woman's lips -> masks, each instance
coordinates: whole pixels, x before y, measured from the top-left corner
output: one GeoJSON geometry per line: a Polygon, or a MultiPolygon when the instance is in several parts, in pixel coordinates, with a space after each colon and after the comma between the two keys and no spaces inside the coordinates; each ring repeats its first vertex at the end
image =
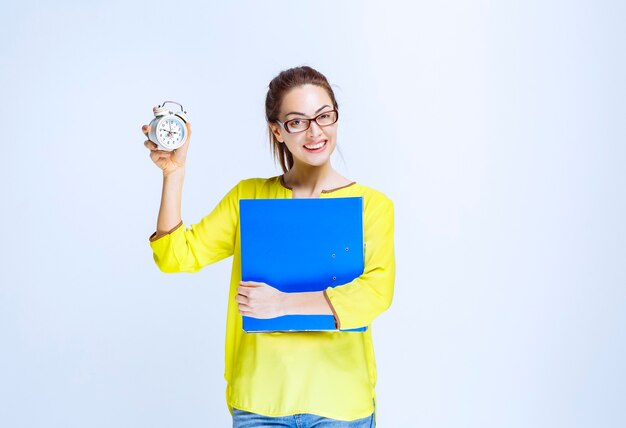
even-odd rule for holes
{"type": "Polygon", "coordinates": [[[309,151],[307,152],[315,153],[320,152],[324,150],[327,144],[327,140],[323,140],[323,144],[319,147],[315,149],[311,149],[307,146],[312,146],[314,147],[321,143],[319,143],[307,145],[304,146],[305,150],[309,151]]]}

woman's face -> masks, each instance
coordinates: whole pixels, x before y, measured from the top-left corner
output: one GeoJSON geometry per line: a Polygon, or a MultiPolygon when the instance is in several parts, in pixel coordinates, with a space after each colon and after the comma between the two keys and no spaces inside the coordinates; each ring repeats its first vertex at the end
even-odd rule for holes
{"type": "MultiPolygon", "coordinates": [[[[297,133],[289,133],[279,125],[273,123],[269,125],[278,141],[285,144],[294,157],[294,163],[300,163],[312,166],[321,166],[328,162],[336,144],[337,121],[331,125],[321,127],[315,121],[311,121],[310,127],[305,131],[297,133]],[[321,148],[311,150],[309,147],[318,145],[324,143],[321,148]]],[[[311,119],[326,111],[330,111],[334,109],[331,99],[325,89],[316,85],[307,84],[292,89],[283,98],[281,109],[278,119],[282,122],[300,118],[311,119]]]]}

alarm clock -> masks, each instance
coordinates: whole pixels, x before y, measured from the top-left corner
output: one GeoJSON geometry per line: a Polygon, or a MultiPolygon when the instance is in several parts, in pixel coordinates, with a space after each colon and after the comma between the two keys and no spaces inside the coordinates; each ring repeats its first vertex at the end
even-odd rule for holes
{"type": "Polygon", "coordinates": [[[155,117],[150,123],[150,129],[148,134],[148,138],[159,146],[159,150],[171,151],[180,147],[188,140],[188,134],[186,124],[189,120],[181,104],[173,101],[165,101],[161,104],[153,108],[153,112],[155,117]],[[180,107],[180,111],[173,112],[164,105],[168,103],[175,104],[180,107]]]}

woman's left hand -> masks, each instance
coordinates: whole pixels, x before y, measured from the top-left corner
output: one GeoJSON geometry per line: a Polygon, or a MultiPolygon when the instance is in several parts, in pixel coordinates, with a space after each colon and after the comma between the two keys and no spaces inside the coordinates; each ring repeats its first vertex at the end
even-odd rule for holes
{"type": "Polygon", "coordinates": [[[263,282],[247,281],[240,281],[240,285],[237,289],[237,294],[234,299],[238,302],[239,311],[242,315],[261,319],[272,318],[285,315],[285,293],[263,282]]]}

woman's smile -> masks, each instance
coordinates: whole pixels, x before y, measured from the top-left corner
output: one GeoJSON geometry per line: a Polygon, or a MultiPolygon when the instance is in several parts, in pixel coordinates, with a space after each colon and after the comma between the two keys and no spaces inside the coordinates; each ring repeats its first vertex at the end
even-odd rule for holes
{"type": "Polygon", "coordinates": [[[304,146],[305,150],[308,152],[313,153],[317,153],[322,152],[326,148],[328,140],[324,139],[318,143],[309,144],[304,146]]]}

